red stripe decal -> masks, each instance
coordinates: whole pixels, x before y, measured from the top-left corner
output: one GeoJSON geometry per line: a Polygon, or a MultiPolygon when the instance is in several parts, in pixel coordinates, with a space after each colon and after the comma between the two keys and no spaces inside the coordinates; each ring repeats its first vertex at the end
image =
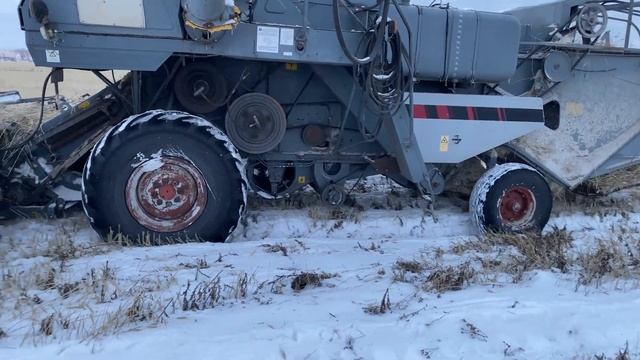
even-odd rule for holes
{"type": "Polygon", "coordinates": [[[467,116],[469,120],[475,120],[475,109],[472,107],[467,107],[467,116]]]}
{"type": "Polygon", "coordinates": [[[414,118],[421,119],[428,119],[426,107],[425,105],[414,105],[414,118]]]}
{"type": "Polygon", "coordinates": [[[437,106],[436,107],[437,115],[438,119],[450,119],[450,115],[448,106],[439,105],[437,106]]]}

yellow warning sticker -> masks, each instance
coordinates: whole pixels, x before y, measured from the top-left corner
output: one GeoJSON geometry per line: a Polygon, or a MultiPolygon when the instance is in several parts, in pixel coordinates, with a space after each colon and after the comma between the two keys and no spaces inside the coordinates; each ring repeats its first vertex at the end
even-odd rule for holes
{"type": "Polygon", "coordinates": [[[299,176],[298,179],[298,183],[302,185],[302,184],[306,184],[306,177],[304,176],[299,176]]]}
{"type": "Polygon", "coordinates": [[[440,152],[448,152],[450,140],[448,135],[444,136],[441,136],[440,145],[440,152]]]}

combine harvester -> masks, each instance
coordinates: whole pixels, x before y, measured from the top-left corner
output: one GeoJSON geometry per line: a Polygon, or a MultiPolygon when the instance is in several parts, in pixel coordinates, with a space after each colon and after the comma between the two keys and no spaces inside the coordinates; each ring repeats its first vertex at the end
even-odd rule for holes
{"type": "Polygon", "coordinates": [[[396,0],[320,0],[316,1],[266,0],[29,0],[19,5],[19,17],[35,64],[53,68],[43,87],[43,98],[49,81],[56,86],[64,79],[63,69],[90,70],[106,84],[105,89],[48,121],[40,117],[37,130],[3,147],[0,171],[0,206],[5,216],[33,213],[38,208],[55,215],[80,199],[94,229],[103,236],[116,231],[132,238],[148,235],[160,242],[178,237],[222,242],[233,232],[244,213],[249,190],[268,198],[284,197],[310,184],[327,204],[340,206],[346,198],[344,182],[377,173],[430,197],[443,193],[449,175],[472,158],[481,159],[488,169],[475,186],[470,201],[472,216],[480,230],[515,231],[540,230],[547,224],[553,203],[547,179],[573,190],[591,178],[636,164],[640,141],[640,102],[634,101],[640,85],[640,52],[629,48],[629,39],[639,31],[633,22],[635,2],[562,1],[501,14],[454,9],[447,6],[418,6],[396,0]],[[607,41],[608,24],[619,20],[626,28],[626,46],[613,48],[607,41]],[[121,81],[110,80],[101,70],[130,70],[121,81]]]}

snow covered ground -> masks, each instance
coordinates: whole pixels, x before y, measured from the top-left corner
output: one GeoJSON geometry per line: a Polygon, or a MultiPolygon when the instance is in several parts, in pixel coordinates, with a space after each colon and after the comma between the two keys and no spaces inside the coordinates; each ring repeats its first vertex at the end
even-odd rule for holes
{"type": "MultiPolygon", "coordinates": [[[[580,286],[580,269],[572,264],[564,273],[557,269],[525,271],[520,278],[503,271],[492,271],[481,263],[511,251],[499,246],[486,253],[463,249],[466,242],[477,241],[468,214],[444,198],[438,204],[436,223],[407,192],[375,179],[355,195],[358,206],[340,211],[324,208],[306,199],[304,208],[295,201],[275,206],[255,201],[244,226],[228,244],[178,244],[159,247],[125,247],[100,241],[80,215],[61,221],[20,221],[0,227],[0,292],[0,359],[112,359],[116,358],[197,359],[591,359],[595,354],[613,356],[627,345],[631,353],[640,356],[640,294],[637,277],[602,278],[598,282],[580,286]],[[430,275],[445,267],[462,265],[477,269],[475,278],[459,284],[460,291],[437,291],[429,287],[430,275]],[[397,265],[399,261],[417,265],[420,269],[397,265]]],[[[574,240],[569,251],[572,255],[593,248],[599,239],[625,238],[631,245],[628,253],[638,255],[639,200],[632,192],[578,207],[560,204],[550,227],[567,227],[574,240]]]]}
{"type": "MultiPolygon", "coordinates": [[[[421,208],[425,205],[403,190],[375,181],[355,195],[359,206],[338,211],[311,204],[285,203],[277,206],[255,202],[244,225],[227,244],[179,244],[156,247],[128,247],[99,240],[80,213],[59,222],[29,220],[0,225],[0,359],[267,359],[591,359],[600,354],[613,358],[621,349],[628,348],[631,358],[640,358],[640,292],[637,259],[640,255],[640,194],[631,191],[608,199],[571,205],[559,204],[547,232],[566,227],[573,239],[566,256],[572,260],[566,269],[532,266],[526,269],[510,269],[514,248],[492,245],[488,251],[465,245],[478,242],[468,214],[446,198],[437,203],[437,222],[421,208]],[[579,259],[597,250],[600,241],[622,245],[622,251],[595,258],[607,265],[595,281],[584,283],[585,269],[579,259]],[[451,279],[456,288],[443,291],[433,287],[433,275],[447,269],[471,269],[475,275],[465,280],[451,279]]],[[[499,11],[551,0],[455,0],[453,5],[499,11]]]]}

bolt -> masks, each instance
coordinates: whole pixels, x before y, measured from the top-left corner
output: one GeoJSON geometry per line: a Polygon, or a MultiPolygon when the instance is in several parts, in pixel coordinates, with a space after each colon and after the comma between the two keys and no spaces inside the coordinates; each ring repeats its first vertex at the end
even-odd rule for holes
{"type": "Polygon", "coordinates": [[[522,210],[522,204],[518,202],[514,202],[512,206],[512,210],[516,212],[518,212],[522,210]]]}
{"type": "Polygon", "coordinates": [[[250,124],[249,125],[250,128],[262,128],[262,126],[259,119],[256,114],[252,114],[252,116],[253,122],[250,124]]]}

